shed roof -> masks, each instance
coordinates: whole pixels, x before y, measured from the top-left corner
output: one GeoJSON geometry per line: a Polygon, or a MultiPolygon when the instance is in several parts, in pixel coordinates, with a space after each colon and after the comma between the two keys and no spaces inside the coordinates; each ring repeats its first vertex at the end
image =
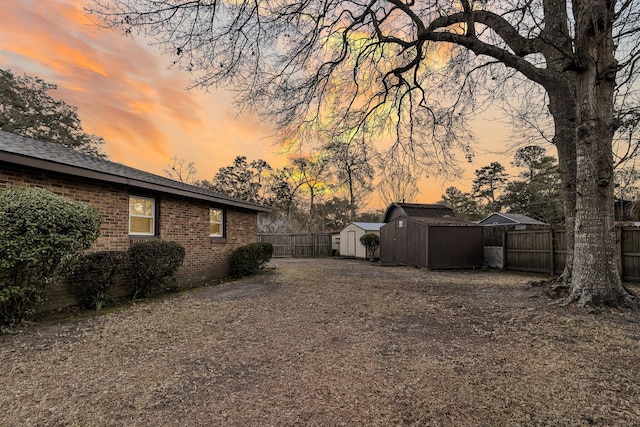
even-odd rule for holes
{"type": "Polygon", "coordinates": [[[427,204],[405,203],[392,203],[386,210],[384,216],[384,223],[388,222],[392,219],[391,216],[394,211],[398,210],[401,215],[395,215],[394,218],[398,216],[419,217],[440,217],[449,216],[454,217],[454,213],[451,208],[440,204],[427,204]]]}
{"type": "Polygon", "coordinates": [[[205,189],[177,181],[97,157],[79,152],[63,146],[20,136],[6,132],[0,130],[0,162],[88,179],[115,184],[119,184],[135,188],[177,195],[189,198],[207,201],[254,211],[269,212],[270,209],[255,203],[234,198],[205,189]]]}
{"type": "Polygon", "coordinates": [[[366,231],[379,231],[382,226],[386,224],[384,223],[377,223],[357,222],[353,222],[352,224],[366,231]]]}
{"type": "Polygon", "coordinates": [[[444,216],[446,217],[435,218],[437,217],[415,217],[411,218],[411,219],[421,223],[437,225],[456,225],[475,226],[479,225],[477,223],[464,219],[453,217],[444,216]]]}
{"type": "Polygon", "coordinates": [[[398,217],[393,220],[408,220],[430,225],[461,226],[477,226],[478,224],[474,222],[456,217],[445,216],[443,217],[398,217]]]}
{"type": "Polygon", "coordinates": [[[512,213],[494,213],[479,222],[480,225],[509,224],[517,224],[540,225],[545,225],[545,223],[532,218],[522,214],[512,213]]]}

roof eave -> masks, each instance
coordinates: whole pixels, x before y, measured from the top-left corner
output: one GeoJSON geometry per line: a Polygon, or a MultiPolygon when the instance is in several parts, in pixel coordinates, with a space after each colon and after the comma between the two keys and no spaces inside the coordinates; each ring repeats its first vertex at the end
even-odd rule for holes
{"type": "Polygon", "coordinates": [[[84,178],[141,189],[180,196],[198,200],[207,201],[259,212],[271,212],[270,208],[237,200],[231,200],[164,186],[156,184],[87,169],[22,155],[8,152],[0,152],[0,161],[15,165],[18,165],[41,170],[48,172],[53,172],[68,175],[74,177],[84,178]]]}

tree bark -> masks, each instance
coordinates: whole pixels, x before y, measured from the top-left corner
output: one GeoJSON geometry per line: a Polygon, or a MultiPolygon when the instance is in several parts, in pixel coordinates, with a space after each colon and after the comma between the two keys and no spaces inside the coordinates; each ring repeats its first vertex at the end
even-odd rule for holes
{"type": "Polygon", "coordinates": [[[549,97],[549,110],[554,119],[554,135],[553,142],[557,150],[563,198],[563,205],[565,217],[566,256],[564,270],[556,282],[556,287],[568,288],[571,286],[574,256],[576,201],[576,135],[577,113],[575,79],[575,73],[572,69],[574,59],[565,53],[571,50],[572,40],[568,25],[569,18],[566,0],[544,0],[545,21],[544,38],[554,40],[554,44],[545,44],[542,50],[549,70],[559,77],[548,79],[544,85],[549,97]]]}
{"type": "Polygon", "coordinates": [[[576,145],[575,141],[576,133],[576,113],[575,92],[570,84],[549,92],[550,101],[549,108],[554,118],[555,126],[555,133],[553,142],[557,149],[559,170],[561,180],[565,221],[565,227],[566,253],[564,270],[556,282],[555,287],[570,288],[573,274],[575,233],[576,201],[576,177],[577,167],[575,155],[576,145]]]}
{"type": "Polygon", "coordinates": [[[617,267],[617,257],[614,216],[612,139],[615,130],[613,108],[616,69],[617,65],[614,56],[614,44],[611,24],[614,20],[613,2],[605,0],[584,0],[573,3],[576,20],[576,50],[578,61],[578,70],[576,74],[577,122],[576,133],[576,212],[574,257],[571,293],[566,299],[565,303],[577,302],[579,306],[630,306],[635,304],[633,296],[623,287],[617,267]]]}

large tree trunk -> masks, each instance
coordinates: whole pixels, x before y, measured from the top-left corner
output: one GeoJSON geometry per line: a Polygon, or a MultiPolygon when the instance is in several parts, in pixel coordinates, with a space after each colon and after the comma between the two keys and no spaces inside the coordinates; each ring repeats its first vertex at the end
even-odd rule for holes
{"type": "Polygon", "coordinates": [[[556,282],[554,288],[569,288],[572,280],[574,254],[576,202],[576,146],[575,142],[576,134],[576,114],[575,91],[570,83],[549,92],[550,103],[549,108],[554,118],[555,126],[555,133],[553,142],[557,149],[560,176],[561,180],[565,221],[565,227],[566,253],[564,270],[556,282]]]}
{"type": "Polygon", "coordinates": [[[573,3],[576,20],[576,51],[578,56],[579,68],[576,77],[577,121],[576,150],[577,171],[576,180],[576,213],[574,257],[571,292],[565,303],[577,302],[581,306],[627,306],[633,304],[633,298],[622,285],[617,266],[617,256],[614,218],[612,141],[614,130],[613,112],[616,63],[615,59],[611,24],[613,20],[613,3],[606,0],[584,0],[573,3]]]}
{"type": "Polygon", "coordinates": [[[549,110],[554,119],[554,135],[553,142],[557,150],[563,198],[566,235],[566,258],[565,267],[563,272],[555,283],[554,289],[561,288],[569,289],[571,284],[573,268],[574,252],[574,233],[576,209],[576,131],[577,117],[575,75],[573,68],[574,59],[564,53],[571,48],[573,42],[568,24],[569,18],[566,0],[543,0],[545,19],[545,35],[555,43],[543,46],[543,53],[545,57],[548,69],[556,73],[560,77],[548,80],[544,85],[549,97],[549,110]]]}

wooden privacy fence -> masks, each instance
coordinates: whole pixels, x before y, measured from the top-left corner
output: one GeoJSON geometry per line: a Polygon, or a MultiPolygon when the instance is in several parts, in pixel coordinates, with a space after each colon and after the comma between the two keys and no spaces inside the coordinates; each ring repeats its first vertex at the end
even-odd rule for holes
{"type": "Polygon", "coordinates": [[[565,229],[554,229],[546,228],[544,229],[512,230],[504,232],[502,246],[503,250],[504,268],[511,270],[558,274],[563,271],[566,259],[565,229]]]}
{"type": "Polygon", "coordinates": [[[332,245],[331,234],[323,234],[262,234],[258,235],[258,241],[263,242],[272,243],[274,250],[273,257],[329,257],[332,253],[332,245]]]}
{"type": "MultiPolygon", "coordinates": [[[[566,258],[566,249],[565,230],[558,228],[547,228],[543,229],[517,230],[504,231],[502,245],[504,268],[510,270],[527,271],[551,274],[560,274],[564,269],[566,258]]],[[[616,233],[618,260],[618,266],[622,279],[626,281],[640,281],[640,228],[632,227],[617,227],[616,233]]]]}

